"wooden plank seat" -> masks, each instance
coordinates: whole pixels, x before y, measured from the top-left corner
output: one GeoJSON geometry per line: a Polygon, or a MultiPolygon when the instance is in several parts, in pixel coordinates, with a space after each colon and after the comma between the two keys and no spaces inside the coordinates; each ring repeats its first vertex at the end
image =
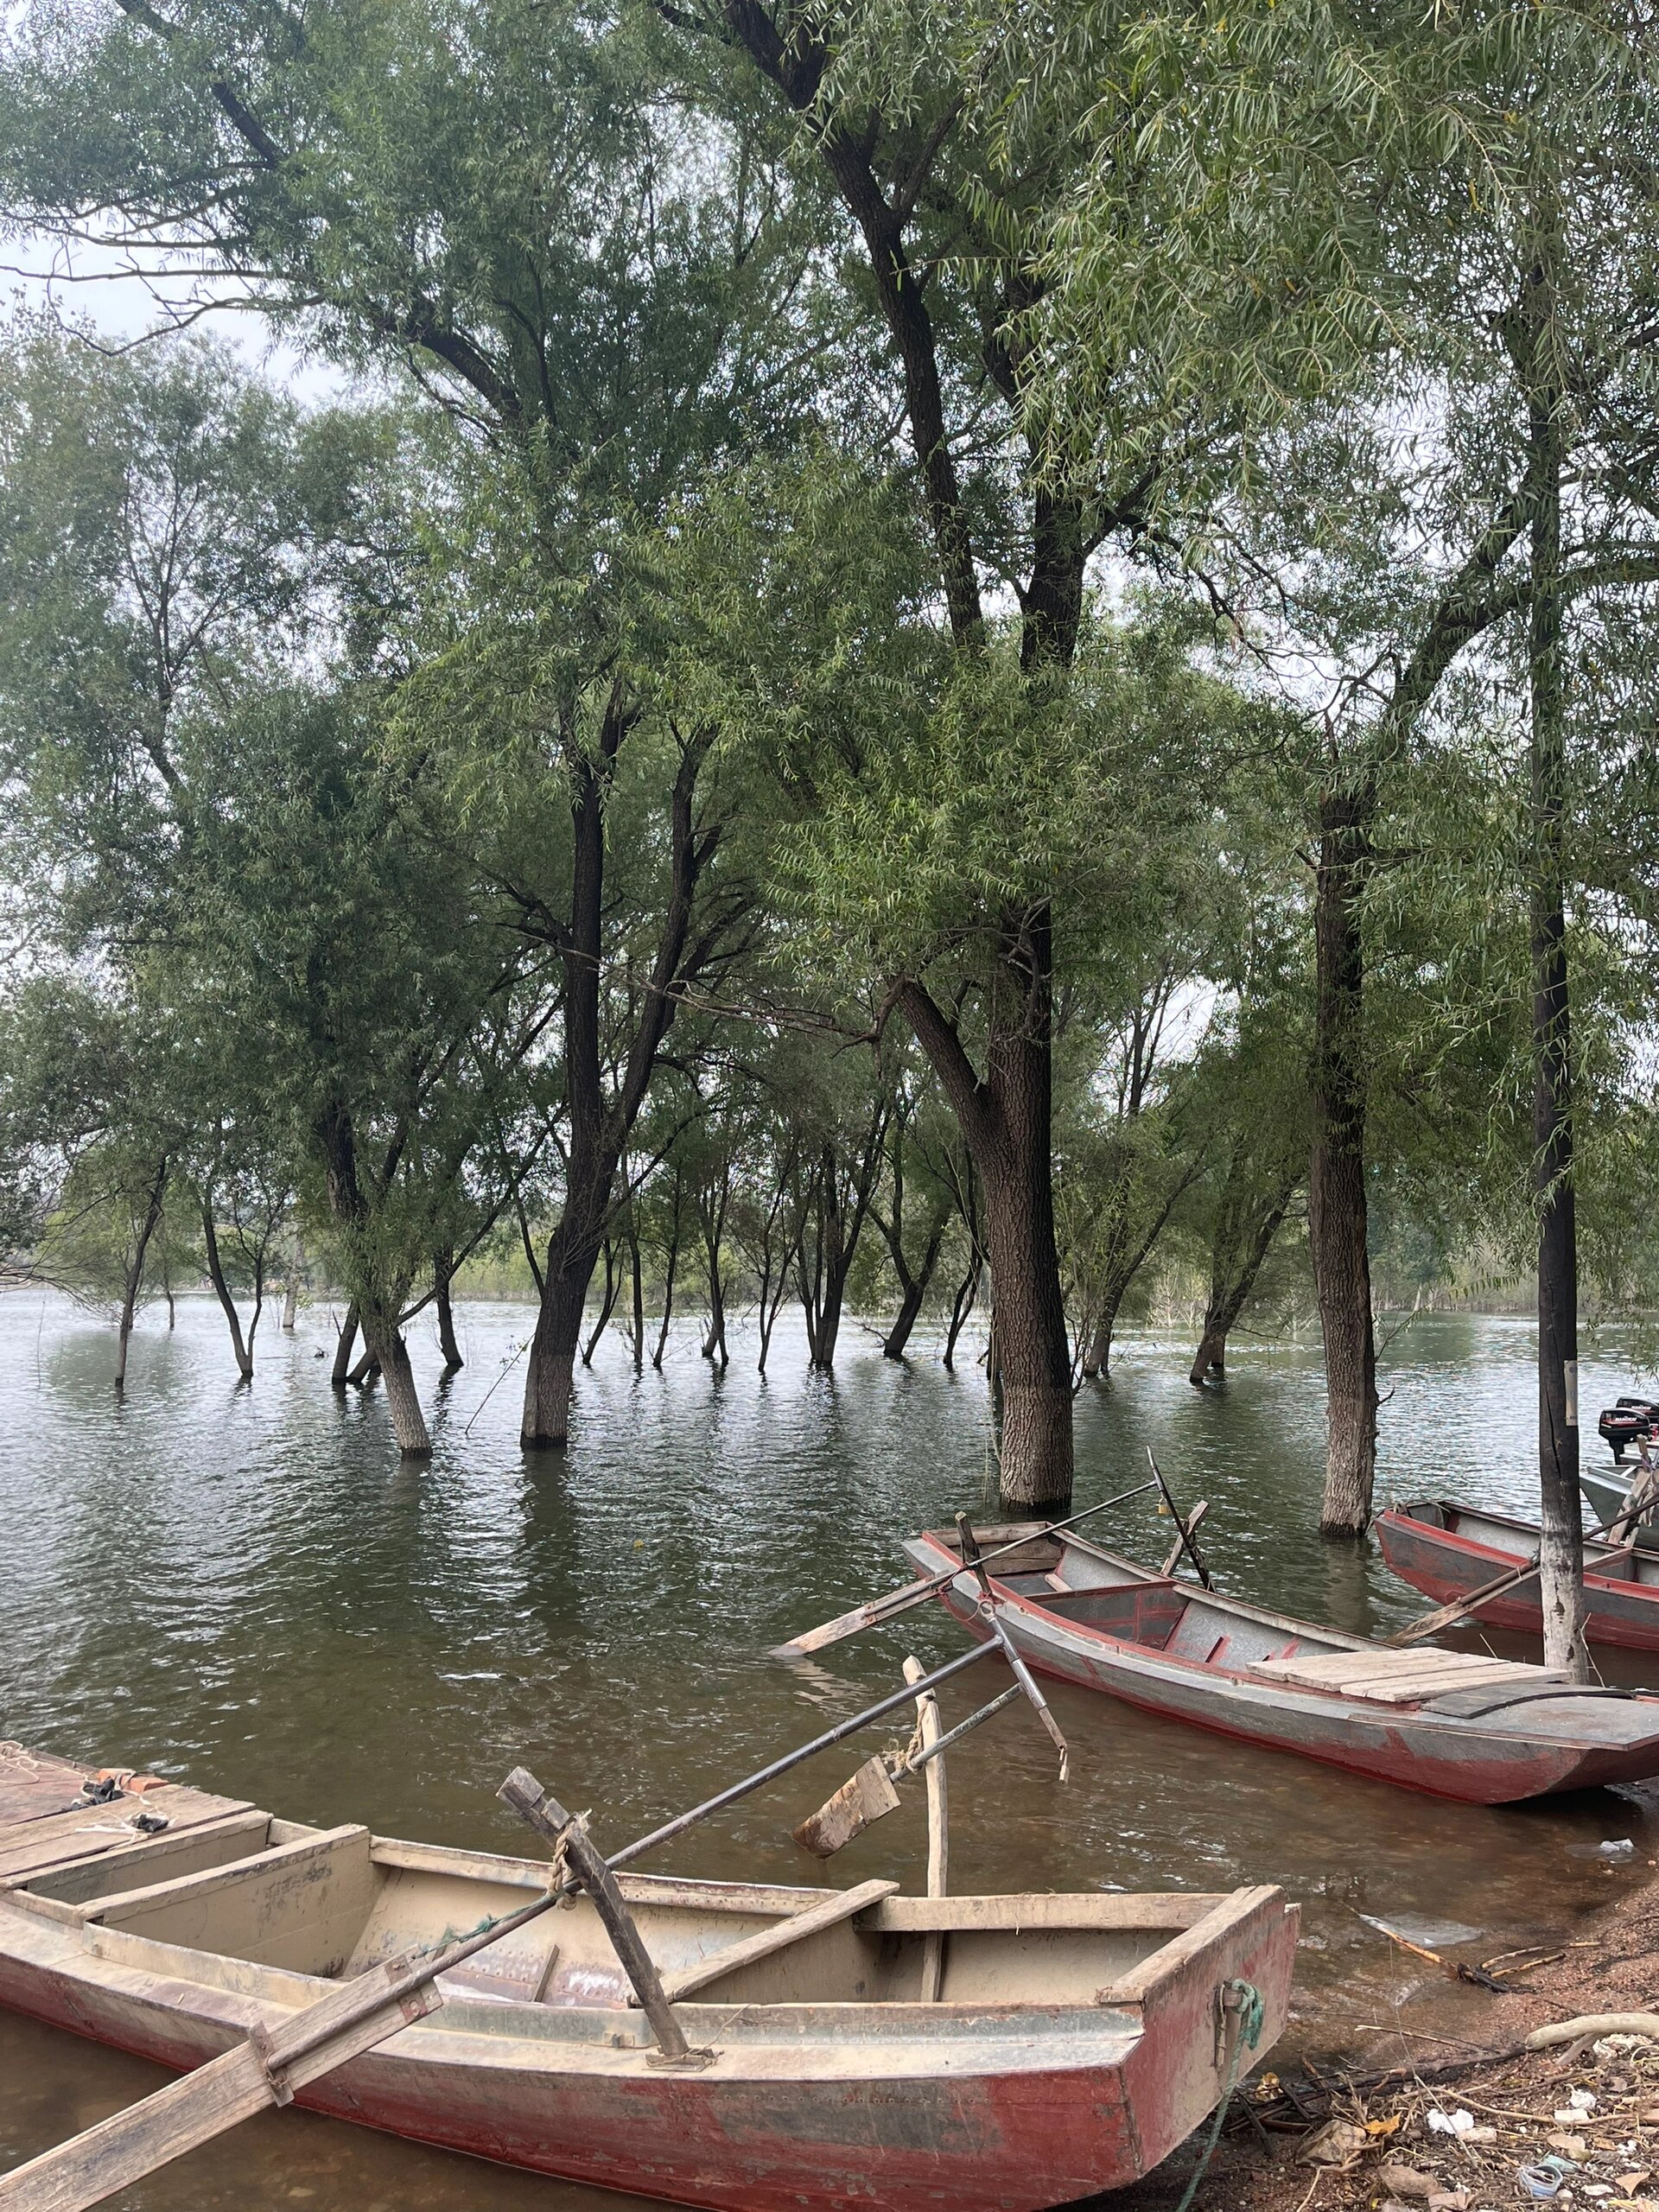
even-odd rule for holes
{"type": "Polygon", "coordinates": [[[871,1880],[798,1912],[677,1973],[663,1977],[664,1992],[671,2002],[683,2001],[715,1981],[765,1959],[791,1944],[836,1925],[894,1895],[901,1886],[895,1880],[871,1880]]]}
{"type": "Polygon", "coordinates": [[[1272,1681],[1387,1705],[1418,1703],[1456,1689],[1511,1686],[1541,1688],[1568,1679],[1562,1672],[1479,1655],[1428,1649],[1395,1651],[1316,1653],[1255,1662],[1248,1672],[1272,1681]]]}

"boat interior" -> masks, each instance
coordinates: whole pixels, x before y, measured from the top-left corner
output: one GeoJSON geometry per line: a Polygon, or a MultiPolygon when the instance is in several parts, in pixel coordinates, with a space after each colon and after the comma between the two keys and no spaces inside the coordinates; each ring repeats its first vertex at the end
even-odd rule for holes
{"type": "MultiPolygon", "coordinates": [[[[1214,1597],[1187,1582],[1135,1566],[1068,1532],[1037,1534],[988,1563],[988,1570],[1000,1586],[1033,1601],[1068,1622],[1171,1656],[1227,1672],[1248,1670],[1268,1660],[1366,1649],[1363,1641],[1333,1630],[1316,1629],[1238,1601],[1214,1597]]],[[[1019,1535],[1018,1528],[986,1528],[974,1531],[982,1551],[988,1552],[1019,1535]]],[[[956,1531],[930,1531],[931,1541],[960,1555],[956,1531]]]]}
{"type": "MultiPolygon", "coordinates": [[[[1418,1522],[1456,1535],[1521,1559],[1529,1556],[1536,1548],[1539,1531],[1535,1522],[1440,1499],[1401,1503],[1394,1510],[1418,1522]]],[[[1659,1590],[1659,1554],[1638,1542],[1632,1547],[1588,1539],[1584,1548],[1586,1571],[1602,1579],[1630,1582],[1659,1590]]]]}
{"type": "MultiPolygon", "coordinates": [[[[620,1886],[671,1999],[739,2006],[918,2001],[942,1953],[937,2000],[949,2005],[1094,2005],[1101,1998],[1130,2003],[1185,1955],[1186,1933],[1247,1898],[1203,1894],[899,1897],[894,1882],[868,1882],[847,1891],[623,1874],[620,1886]]],[[[354,1825],[321,1831],[250,1811],[4,1882],[0,1900],[82,1928],[94,1954],[183,1980],[251,1987],[249,1968],[343,1979],[416,1947],[438,1945],[521,1908],[545,1887],[546,1862],[400,1842],[354,1825]]],[[[573,1897],[441,1980],[448,1998],[588,2010],[626,2008],[632,1993],[591,1904],[573,1897]]]]}

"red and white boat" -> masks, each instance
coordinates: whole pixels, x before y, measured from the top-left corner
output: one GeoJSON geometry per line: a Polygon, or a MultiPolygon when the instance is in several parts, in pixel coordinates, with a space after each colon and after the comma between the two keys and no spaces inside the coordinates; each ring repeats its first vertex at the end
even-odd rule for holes
{"type": "MultiPolygon", "coordinates": [[[[1442,1604],[1463,1598],[1538,1554],[1540,1529],[1524,1520],[1447,1501],[1427,1500],[1393,1507],[1377,1517],[1374,1528],[1385,1562],[1402,1579],[1442,1604]]],[[[1659,1554],[1640,1544],[1587,1540],[1584,1548],[1586,1635],[1591,1642],[1642,1650],[1659,1650],[1659,1554]]],[[[1492,1627],[1541,1636],[1540,1588],[1535,1578],[1481,1604],[1478,1618],[1492,1627]]]]}
{"type": "MultiPolygon", "coordinates": [[[[1540,1667],[1432,1647],[1397,1650],[1233,1599],[1110,1554],[1073,1532],[1035,1525],[976,1531],[983,1549],[1027,1538],[986,1567],[1001,1627],[1030,1669],[1190,1724],[1433,1795],[1489,1805],[1659,1775],[1659,1700],[1617,1690],[1586,1690],[1540,1667]]],[[[911,1540],[905,1549],[922,1577],[957,1570],[938,1592],[948,1610],[982,1639],[992,1636],[976,1575],[963,1567],[957,1535],[936,1530],[911,1540]]]]}
{"type": "MultiPolygon", "coordinates": [[[[1252,1984],[1264,2007],[1259,2056],[1281,2031],[1289,1996],[1299,1915],[1275,1887],[1210,1894],[903,1897],[891,1881],[842,1891],[626,1875],[620,1885],[690,2043],[715,2054],[699,2071],[664,2071],[593,1906],[578,1896],[439,1980],[442,2008],[297,2091],[300,2105],[401,2136],[577,2182],[735,2212],[1033,2211],[1129,2183],[1156,2165],[1211,2113],[1229,2084],[1237,2025],[1223,2000],[1235,1980],[1252,1984]],[[922,1999],[929,1937],[944,1939],[938,1999],[922,1999]]],[[[351,1976],[392,1955],[519,1908],[547,1886],[546,1862],[391,1840],[355,1825],[318,1830],[177,1784],[146,1790],[141,1806],[167,1827],[143,1840],[125,1822],[138,1800],[70,1808],[82,1770],[0,1746],[0,2002],[33,2018],[180,2069],[195,2069],[258,2030],[279,2030],[351,1976]]]]}

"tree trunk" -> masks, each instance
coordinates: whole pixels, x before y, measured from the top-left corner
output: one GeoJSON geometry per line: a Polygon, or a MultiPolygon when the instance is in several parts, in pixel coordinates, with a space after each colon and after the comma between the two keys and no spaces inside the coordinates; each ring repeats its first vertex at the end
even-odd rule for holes
{"type": "Polygon", "coordinates": [[[1227,1232],[1228,1215],[1224,1198],[1212,1250],[1211,1289],[1199,1345],[1188,1378],[1195,1387],[1202,1387],[1208,1374],[1224,1374],[1226,1343],[1230,1332],[1249,1298],[1296,1189],[1294,1179],[1273,1194],[1261,1211],[1242,1253],[1227,1232]]]}
{"type": "Polygon", "coordinates": [[[238,1372],[244,1381],[251,1380],[254,1372],[251,1346],[245,1343],[235,1301],[224,1274],[210,1196],[204,1195],[201,1210],[205,1255],[209,1278],[226,1319],[238,1372]]]}
{"type": "Polygon", "coordinates": [[[904,1290],[898,1313],[882,1345],[883,1357],[898,1362],[905,1358],[907,1344],[923,1304],[931,1269],[931,1266],[925,1274],[912,1278],[904,1290]]]}
{"type": "Polygon", "coordinates": [[[465,1364],[455,1332],[450,1288],[454,1271],[453,1254],[446,1249],[434,1255],[435,1294],[441,1349],[443,1358],[443,1372],[447,1376],[461,1370],[465,1364]]]}
{"type": "Polygon", "coordinates": [[[380,1319],[372,1325],[366,1313],[364,1319],[364,1332],[371,1354],[385,1382],[387,1405],[402,1458],[407,1461],[431,1457],[431,1443],[404,1337],[393,1320],[380,1319]]]}
{"type": "Polygon", "coordinates": [[[359,1328],[359,1313],[356,1301],[348,1304],[340,1326],[330,1378],[333,1388],[342,1392],[346,1388],[352,1367],[352,1356],[359,1328]]]}
{"type": "Polygon", "coordinates": [[[304,1265],[302,1247],[297,1235],[295,1238],[284,1288],[284,1300],[281,1326],[284,1332],[293,1332],[296,1328],[297,1301],[304,1265]]]}
{"type": "Polygon", "coordinates": [[[1366,1114],[1363,1027],[1363,956],[1358,912],[1370,804],[1366,795],[1346,788],[1330,791],[1321,798],[1315,916],[1317,987],[1316,1038],[1312,1090],[1313,1129],[1308,1193],[1310,1245],[1324,1341],[1327,1402],[1327,1465],[1319,1528],[1326,1535],[1358,1538],[1370,1524],[1374,1489],[1377,1398],[1369,1258],[1364,1153],[1366,1114]]]}
{"type": "Polygon", "coordinates": [[[1073,1484],[1073,1413],[1070,1346],[1060,1284],[1053,1219],[1051,1160],[1051,1059],[1047,1033],[1002,1039],[999,1055],[1004,1141],[976,1161],[982,1186],[988,1261],[993,1289],[1001,1403],[1000,1482],[1001,1502],[1011,1509],[1061,1510],[1070,1503],[1073,1484]]]}
{"type": "Polygon", "coordinates": [[[573,1217],[576,1204],[574,1191],[567,1200],[565,1216],[550,1243],[545,1271],[545,1285],[531,1351],[520,1440],[526,1449],[562,1448],[567,1444],[575,1369],[588,1286],[599,1253],[601,1238],[579,1233],[573,1217]]]}
{"type": "Polygon", "coordinates": [[[1116,1321],[1122,1300],[1128,1286],[1127,1280],[1109,1288],[1096,1315],[1082,1363],[1082,1373],[1085,1379],[1109,1378],[1109,1362],[1116,1321]]]}
{"type": "Polygon", "coordinates": [[[1549,386],[1529,394],[1530,450],[1535,469],[1529,643],[1531,817],[1533,839],[1530,925],[1533,1007],[1535,1178],[1539,1212],[1537,1303],[1541,1607],[1545,1663],[1585,1682],[1592,1678],[1586,1636],[1577,1382],[1577,1277],[1570,1020],[1565,908],[1566,694],[1560,598],[1561,455],[1556,391],[1549,386]]]}
{"type": "Polygon", "coordinates": [[[642,1257],[636,1219],[631,1209],[628,1230],[632,1305],[631,1333],[633,1363],[637,1371],[642,1371],[645,1362],[645,1322],[642,1257]]]}
{"type": "Polygon", "coordinates": [[[582,1363],[586,1367],[591,1367],[594,1356],[613,1315],[620,1289],[620,1281],[615,1266],[615,1250],[613,1240],[608,1237],[604,1240],[605,1284],[599,1318],[582,1351],[582,1363]]]}
{"type": "Polygon", "coordinates": [[[664,1303],[661,1324],[652,1362],[654,1369],[660,1373],[662,1370],[673,1308],[674,1292],[680,1241],[677,1179],[677,1200],[671,1234],[665,1255],[664,1303]]]}
{"type": "Polygon", "coordinates": [[[730,1363],[726,1330],[726,1309],[721,1253],[726,1218],[730,1196],[730,1168],[726,1169],[717,1187],[699,1189],[696,1206],[703,1238],[709,1300],[709,1314],[702,1349],[702,1356],[721,1371],[730,1363]]]}
{"type": "Polygon", "coordinates": [[[948,1371],[953,1371],[956,1350],[963,1329],[976,1301],[982,1262],[976,1247],[971,1256],[968,1271],[954,1296],[951,1316],[943,1354],[943,1363],[948,1371]]]}
{"type": "Polygon", "coordinates": [[[124,1395],[130,1344],[148,1249],[162,1218],[163,1196],[168,1173],[168,1161],[162,1161],[147,1198],[145,1215],[137,1236],[133,1257],[126,1273],[118,1336],[118,1351],[114,1383],[118,1395],[124,1395]]]}

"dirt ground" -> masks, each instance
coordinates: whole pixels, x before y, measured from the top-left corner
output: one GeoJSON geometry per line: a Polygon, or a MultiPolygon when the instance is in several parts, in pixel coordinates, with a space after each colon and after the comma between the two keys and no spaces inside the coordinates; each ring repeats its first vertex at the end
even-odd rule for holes
{"type": "MultiPolygon", "coordinates": [[[[1503,2212],[1547,2202],[1580,2212],[1659,2212],[1659,2025],[1651,2037],[1614,2034],[1534,2053],[1521,2048],[1532,2030],[1589,2015],[1659,2012],[1659,1876],[1574,1924],[1536,1963],[1530,1954],[1485,1963],[1503,1991],[1468,1992],[1484,2031],[1484,2053],[1463,2054],[1443,2037],[1390,2033],[1360,2050],[1276,2064],[1272,2055],[1236,2094],[1192,2212],[1503,2212]]],[[[1139,2188],[1109,2199],[1113,2212],[1175,2212],[1209,2133],[1207,2127],[1139,2188]]],[[[1479,1965],[1473,1955],[1420,1959],[1426,1978],[1479,1965]]]]}

